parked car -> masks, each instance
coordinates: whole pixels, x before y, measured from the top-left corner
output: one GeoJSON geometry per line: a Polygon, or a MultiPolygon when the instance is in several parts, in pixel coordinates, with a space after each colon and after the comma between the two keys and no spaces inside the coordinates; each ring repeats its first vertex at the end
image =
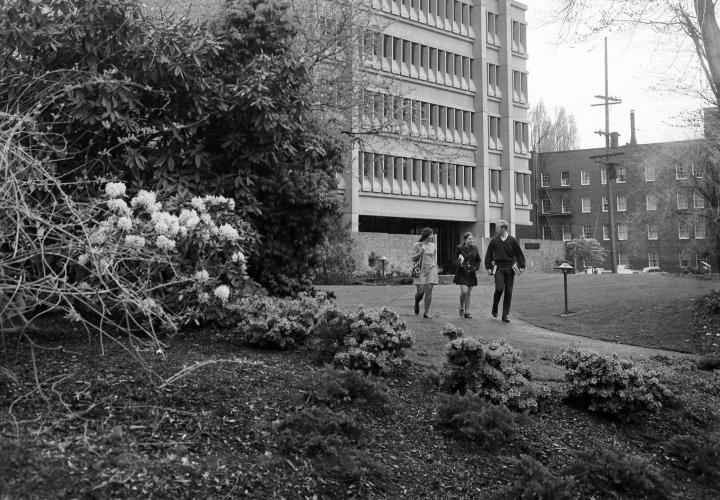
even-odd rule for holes
{"type": "Polygon", "coordinates": [[[618,265],[617,268],[617,274],[633,274],[633,270],[623,265],[618,265]]]}
{"type": "Polygon", "coordinates": [[[665,273],[665,271],[659,267],[655,266],[650,266],[642,269],[642,273],[646,273],[655,274],[665,273]]]}
{"type": "Polygon", "coordinates": [[[687,274],[708,274],[712,273],[712,268],[710,264],[703,260],[699,260],[697,267],[689,266],[681,266],[681,272],[687,274]]]}

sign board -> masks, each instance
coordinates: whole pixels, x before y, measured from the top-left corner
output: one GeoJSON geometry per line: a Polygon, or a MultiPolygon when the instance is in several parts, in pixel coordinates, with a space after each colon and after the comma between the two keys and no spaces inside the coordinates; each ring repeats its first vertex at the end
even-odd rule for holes
{"type": "Polygon", "coordinates": [[[529,249],[536,250],[540,249],[540,243],[534,242],[524,243],[525,249],[529,249]]]}

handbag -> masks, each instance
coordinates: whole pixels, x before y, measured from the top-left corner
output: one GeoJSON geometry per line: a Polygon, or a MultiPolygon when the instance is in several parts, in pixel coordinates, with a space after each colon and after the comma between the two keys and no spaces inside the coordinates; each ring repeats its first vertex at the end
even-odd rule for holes
{"type": "Polygon", "coordinates": [[[411,277],[416,278],[420,276],[424,254],[421,254],[419,258],[414,262],[411,272],[411,277]]]}

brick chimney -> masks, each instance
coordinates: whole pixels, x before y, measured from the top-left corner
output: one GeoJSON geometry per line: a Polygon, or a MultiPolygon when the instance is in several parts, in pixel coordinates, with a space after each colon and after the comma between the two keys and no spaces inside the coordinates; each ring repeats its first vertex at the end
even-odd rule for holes
{"type": "Polygon", "coordinates": [[[635,122],[635,114],[634,110],[630,110],[630,141],[629,145],[637,145],[636,135],[635,122]]]}

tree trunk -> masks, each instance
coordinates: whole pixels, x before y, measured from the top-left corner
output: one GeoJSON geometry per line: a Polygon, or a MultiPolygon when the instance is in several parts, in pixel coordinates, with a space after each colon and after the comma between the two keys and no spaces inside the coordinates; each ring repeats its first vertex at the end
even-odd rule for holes
{"type": "Polygon", "coordinates": [[[720,102],[720,28],[717,21],[715,10],[714,0],[695,0],[695,7],[698,25],[700,31],[711,80],[711,86],[715,95],[716,102],[720,102]]]}

